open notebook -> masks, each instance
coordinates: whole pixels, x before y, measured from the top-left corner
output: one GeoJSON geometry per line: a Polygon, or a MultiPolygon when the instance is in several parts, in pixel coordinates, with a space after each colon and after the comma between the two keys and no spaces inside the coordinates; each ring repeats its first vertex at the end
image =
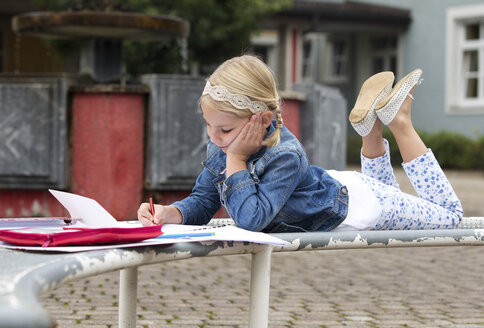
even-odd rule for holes
{"type": "Polygon", "coordinates": [[[49,190],[52,194],[66,209],[70,213],[70,218],[24,218],[0,220],[0,240],[16,245],[49,247],[73,245],[89,245],[123,243],[131,243],[156,237],[162,234],[161,226],[139,227],[129,227],[121,225],[116,219],[97,202],[93,199],[70,193],[54,190],[49,190]]]}
{"type": "Polygon", "coordinates": [[[264,233],[244,230],[232,225],[220,226],[198,226],[174,224],[167,224],[160,226],[141,227],[139,222],[119,222],[95,200],[80,195],[54,190],[49,190],[53,195],[69,212],[70,218],[36,218],[0,219],[0,247],[28,250],[74,252],[125,247],[143,246],[184,242],[205,241],[235,241],[277,245],[282,246],[288,243],[278,238],[264,233]],[[7,225],[7,229],[1,227],[8,220],[16,222],[17,226],[7,225]],[[44,224],[33,225],[29,223],[39,219],[43,220],[44,224]],[[45,222],[51,220],[51,224],[47,226],[45,222]],[[64,221],[70,222],[67,225],[64,221]]]}
{"type": "Polygon", "coordinates": [[[69,213],[69,217],[34,217],[12,218],[0,218],[0,230],[20,228],[49,228],[60,227],[68,225],[76,226],[99,227],[114,227],[122,225],[96,201],[90,198],[71,193],[54,190],[49,190],[54,197],[60,202],[69,213]]]}
{"type": "Polygon", "coordinates": [[[118,221],[96,201],[90,198],[71,193],[48,189],[51,193],[66,209],[69,213],[71,218],[80,218],[80,223],[90,227],[113,227],[118,226],[118,221]]]}

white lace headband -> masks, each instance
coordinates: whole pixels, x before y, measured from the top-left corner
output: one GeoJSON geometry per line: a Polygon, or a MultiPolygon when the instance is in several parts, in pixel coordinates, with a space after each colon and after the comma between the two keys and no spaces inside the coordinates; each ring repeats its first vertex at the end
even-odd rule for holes
{"type": "Polygon", "coordinates": [[[208,94],[213,99],[217,101],[227,101],[233,106],[238,109],[249,109],[253,114],[263,112],[269,110],[267,106],[264,102],[251,100],[250,98],[244,95],[240,94],[233,94],[228,91],[224,86],[212,86],[208,80],[203,91],[202,96],[208,94]]]}

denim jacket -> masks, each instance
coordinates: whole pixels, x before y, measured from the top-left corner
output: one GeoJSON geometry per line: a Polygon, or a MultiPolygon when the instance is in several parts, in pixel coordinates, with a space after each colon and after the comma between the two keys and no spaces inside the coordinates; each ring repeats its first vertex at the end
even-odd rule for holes
{"type": "MultiPolygon", "coordinates": [[[[247,170],[239,171],[225,178],[226,154],[210,141],[207,147],[207,159],[201,164],[205,167],[198,178],[190,196],[173,204],[183,215],[183,224],[199,225],[208,223],[222,204],[239,228],[255,231],[280,232],[329,231],[340,224],[346,217],[348,209],[348,195],[346,187],[331,177],[324,169],[310,165],[304,149],[295,136],[283,126],[280,143],[272,148],[263,147],[247,160],[247,170]]],[[[275,129],[276,122],[272,122],[267,135],[271,134],[275,129]]]]}

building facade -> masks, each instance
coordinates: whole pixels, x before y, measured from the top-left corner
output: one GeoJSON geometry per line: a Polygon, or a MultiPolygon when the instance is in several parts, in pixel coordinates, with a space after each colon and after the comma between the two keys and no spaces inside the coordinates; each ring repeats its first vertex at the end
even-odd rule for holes
{"type": "Polygon", "coordinates": [[[348,101],[348,114],[356,98],[360,87],[366,78],[379,71],[388,70],[394,71],[397,80],[416,68],[422,68],[424,81],[415,93],[416,99],[413,115],[415,124],[419,130],[431,132],[446,130],[473,137],[483,136],[484,132],[484,3],[479,0],[358,0],[351,1],[335,0],[319,1],[295,0],[292,8],[278,14],[263,24],[263,29],[253,40],[254,50],[266,56],[268,62],[278,76],[282,89],[291,89],[296,82],[311,82],[338,88],[348,101]]]}
{"type": "MultiPolygon", "coordinates": [[[[276,73],[281,89],[288,91],[293,89],[293,85],[302,82],[315,83],[339,89],[348,102],[348,114],[364,80],[375,73],[384,70],[394,70],[397,80],[418,66],[423,69],[424,82],[415,93],[417,100],[414,105],[414,120],[418,129],[429,132],[443,130],[453,131],[472,137],[484,135],[484,3],[480,0],[294,0],[293,6],[261,22],[261,31],[252,38],[252,49],[266,58],[267,62],[276,73]]],[[[55,72],[77,72],[78,57],[74,54],[61,58],[41,38],[15,35],[11,29],[11,18],[21,12],[38,10],[34,2],[26,0],[0,2],[0,71],[9,73],[24,72],[46,73],[55,72]]],[[[354,133],[350,127],[348,133],[354,133]]]]}

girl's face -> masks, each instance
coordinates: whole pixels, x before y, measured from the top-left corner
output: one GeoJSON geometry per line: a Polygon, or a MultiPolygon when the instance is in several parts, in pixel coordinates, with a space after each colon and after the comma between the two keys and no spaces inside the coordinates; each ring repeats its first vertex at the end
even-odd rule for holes
{"type": "Polygon", "coordinates": [[[202,105],[203,117],[207,126],[207,131],[211,141],[224,152],[226,152],[227,147],[234,141],[250,118],[251,117],[240,117],[233,113],[218,110],[206,105],[202,105]]]}

